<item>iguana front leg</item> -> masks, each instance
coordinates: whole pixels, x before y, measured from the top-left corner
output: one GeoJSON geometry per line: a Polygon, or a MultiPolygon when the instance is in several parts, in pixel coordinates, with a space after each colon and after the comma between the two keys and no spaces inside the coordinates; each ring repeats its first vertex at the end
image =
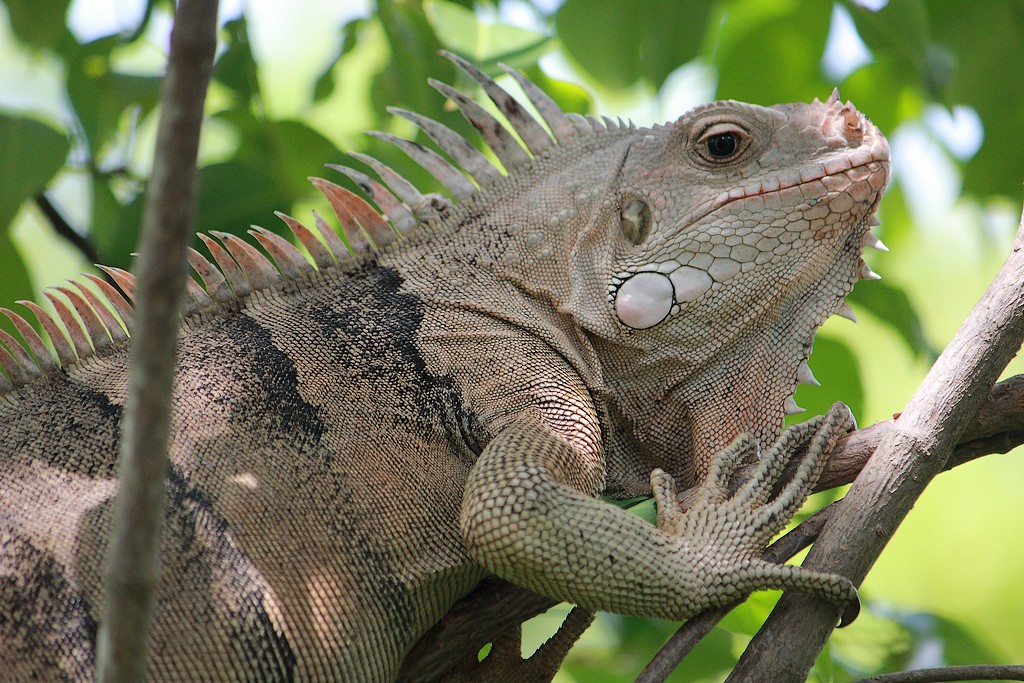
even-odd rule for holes
{"type": "Polygon", "coordinates": [[[471,556],[496,575],[552,597],[593,609],[671,619],[685,619],[709,607],[725,604],[756,589],[800,590],[844,606],[856,600],[856,590],[846,578],[763,561],[760,556],[770,538],[784,526],[809,493],[838,437],[853,424],[847,407],[837,404],[827,415],[791,429],[766,453],[752,478],[732,497],[727,496],[727,482],[738,464],[758,447],[751,437],[743,436],[715,457],[697,503],[684,513],[676,509],[670,477],[657,471],[651,478],[661,507],[658,527],[590,496],[597,473],[593,459],[582,457],[567,440],[542,423],[524,421],[510,425],[489,444],[471,471],[465,490],[460,525],[471,556]],[[773,499],[772,491],[787,459],[810,441],[810,446],[796,476],[773,499]]]}

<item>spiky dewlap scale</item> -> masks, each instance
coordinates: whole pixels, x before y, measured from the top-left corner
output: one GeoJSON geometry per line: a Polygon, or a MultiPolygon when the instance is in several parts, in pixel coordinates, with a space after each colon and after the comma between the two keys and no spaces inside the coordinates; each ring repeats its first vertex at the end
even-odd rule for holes
{"type": "MultiPolygon", "coordinates": [[[[283,213],[277,212],[303,250],[269,230],[255,225],[249,232],[265,253],[239,237],[221,232],[198,234],[213,260],[191,248],[188,261],[199,280],[187,279],[187,297],[182,316],[239,300],[253,292],[336,266],[348,267],[384,250],[409,233],[440,217],[450,207],[450,199],[423,194],[399,173],[372,157],[353,152],[351,156],[375,171],[379,181],[352,167],[333,164],[327,166],[348,176],[365,194],[365,199],[326,179],[310,178],[313,185],[326,197],[342,230],[344,241],[320,214],[314,211],[313,229],[283,213]]],[[[11,400],[14,389],[127,341],[135,296],[135,276],[122,269],[99,265],[117,288],[95,274],[43,292],[54,311],[48,312],[33,301],[18,301],[32,313],[51,342],[52,351],[24,316],[8,308],[0,308],[22,339],[0,329],[0,396],[11,400]]],[[[507,173],[562,143],[582,135],[594,135],[626,125],[612,120],[564,113],[552,98],[516,70],[501,66],[517,82],[546,125],[542,125],[513,97],[474,65],[448,52],[442,53],[480,84],[514,130],[514,135],[482,106],[452,87],[432,79],[429,84],[453,101],[496,156],[507,173]]],[[[418,125],[454,163],[420,144],[383,132],[369,133],[396,146],[435,177],[457,202],[465,202],[483,187],[503,180],[504,172],[459,134],[441,123],[412,112],[391,107],[391,112],[418,125]]]]}

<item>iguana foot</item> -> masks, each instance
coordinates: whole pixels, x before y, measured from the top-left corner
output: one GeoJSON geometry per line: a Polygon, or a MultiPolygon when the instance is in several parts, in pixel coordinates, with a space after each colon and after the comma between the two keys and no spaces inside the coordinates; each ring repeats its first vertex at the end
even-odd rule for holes
{"type": "Polygon", "coordinates": [[[657,528],[683,540],[685,551],[696,558],[695,568],[706,591],[710,607],[726,604],[754,590],[773,589],[792,590],[817,596],[843,607],[841,626],[851,622],[859,610],[857,591],[851,581],[842,576],[817,572],[797,566],[773,564],[760,558],[768,542],[787,525],[813,489],[838,439],[856,425],[846,405],[835,403],[827,414],[787,429],[776,443],[762,455],[752,476],[733,494],[729,495],[729,482],[735,470],[758,455],[759,447],[752,435],[742,434],[716,455],[691,507],[684,511],[678,506],[673,478],[661,470],[652,471],[651,482],[658,509],[657,528]],[[779,480],[789,460],[806,446],[806,451],[792,479],[783,484],[779,480]]]}
{"type": "Polygon", "coordinates": [[[494,641],[486,658],[449,672],[440,680],[444,683],[521,683],[525,681],[541,683],[553,680],[569,650],[593,621],[594,612],[575,606],[566,617],[559,629],[528,658],[523,658],[521,652],[521,626],[516,626],[494,641]]]}

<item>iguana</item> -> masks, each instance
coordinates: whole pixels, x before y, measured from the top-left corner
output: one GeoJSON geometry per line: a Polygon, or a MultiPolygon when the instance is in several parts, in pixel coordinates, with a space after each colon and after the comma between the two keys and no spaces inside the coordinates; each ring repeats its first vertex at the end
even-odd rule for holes
{"type": "MultiPolygon", "coordinates": [[[[315,178],[343,225],[345,242],[318,215],[312,229],[282,214],[302,248],[260,227],[251,232],[274,263],[247,241],[228,234],[201,235],[213,261],[195,252],[178,351],[162,570],[149,669],[151,680],[391,680],[412,644],[489,573],[547,595],[592,609],[679,619],[764,587],[805,591],[844,606],[857,598],[848,579],[760,561],[759,552],[802,502],[834,440],[851,422],[843,407],[792,431],[764,454],[754,479],[731,498],[723,487],[737,464],[777,438],[798,382],[814,382],[806,363],[816,329],[828,316],[850,312],[843,300],[858,279],[875,277],[861,257],[863,246],[883,247],[869,230],[890,169],[887,141],[869,120],[835,93],[827,101],[764,107],[724,100],[698,107],[670,124],[643,128],[619,121],[567,114],[524,76],[506,67],[541,119],[474,66],[448,54],[483,89],[509,126],[460,91],[431,80],[478,130],[502,168],[446,126],[408,111],[393,112],[419,126],[452,161],[421,145],[378,132],[434,175],[452,196],[422,194],[399,174],[371,157],[351,155],[379,176],[337,165],[367,196],[315,178]],[[661,503],[657,527],[600,499],[650,494],[661,503]],[[797,477],[772,498],[782,462],[811,442],[797,477]],[[703,485],[699,504],[684,513],[674,508],[673,486],[703,485]]],[[[102,566],[113,500],[134,280],[127,271],[103,268],[120,290],[97,276],[47,292],[55,314],[25,301],[52,342],[52,352],[22,316],[2,308],[22,338],[0,331],[0,664],[8,679],[89,680],[94,664],[102,566]]]]}

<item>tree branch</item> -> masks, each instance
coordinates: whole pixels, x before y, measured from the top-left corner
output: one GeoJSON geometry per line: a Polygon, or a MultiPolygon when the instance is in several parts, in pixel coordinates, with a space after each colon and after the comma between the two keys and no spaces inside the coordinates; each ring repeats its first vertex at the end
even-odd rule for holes
{"type": "MultiPolygon", "coordinates": [[[[935,364],[899,418],[895,420],[803,563],[809,569],[842,574],[859,585],[895,531],[931,479],[943,469],[973,416],[981,409],[996,379],[1024,340],[1024,218],[1010,254],[999,274],[935,364]]],[[[834,607],[804,595],[786,592],[747,649],[728,681],[770,680],[782,683],[804,681],[835,625],[834,607]]]]}
{"type": "Polygon", "coordinates": [[[1003,681],[1024,681],[1024,666],[1010,665],[966,665],[914,670],[905,672],[882,674],[859,680],[855,683],[934,683],[960,681],[994,680],[1003,681]]]}
{"type": "Polygon", "coordinates": [[[186,249],[194,222],[197,176],[196,163],[205,94],[211,73],[216,40],[217,0],[181,0],[175,16],[151,181],[144,214],[137,277],[138,306],[133,326],[128,388],[121,434],[120,488],[115,505],[105,579],[105,596],[98,640],[97,681],[142,681],[145,676],[150,628],[160,570],[160,536],[164,511],[163,501],[179,314],[186,276],[186,249]]]}

